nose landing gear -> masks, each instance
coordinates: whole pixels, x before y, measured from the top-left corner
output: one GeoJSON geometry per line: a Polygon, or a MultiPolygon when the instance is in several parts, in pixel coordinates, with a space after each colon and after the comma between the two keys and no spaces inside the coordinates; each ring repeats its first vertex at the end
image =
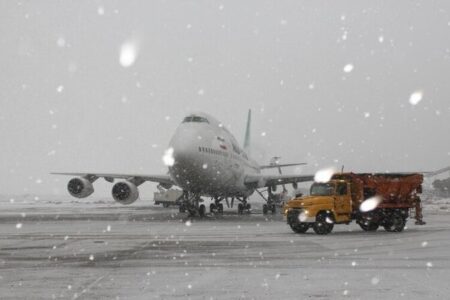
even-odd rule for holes
{"type": "Polygon", "coordinates": [[[223,214],[223,204],[220,202],[224,199],[223,198],[219,198],[217,197],[215,198],[214,199],[214,203],[211,203],[210,206],[210,213],[213,214],[223,214]]]}
{"type": "Polygon", "coordinates": [[[270,187],[266,190],[268,194],[266,198],[261,191],[257,190],[256,189],[257,193],[267,202],[263,205],[263,214],[265,215],[269,213],[275,214],[277,210],[277,206],[282,206],[284,199],[285,198],[287,194],[287,190],[285,188],[281,193],[277,194],[274,194],[275,189],[274,187],[270,187]]]}
{"type": "Polygon", "coordinates": [[[197,216],[204,217],[206,214],[206,208],[204,204],[199,204],[204,201],[198,194],[188,193],[190,192],[184,190],[182,198],[181,196],[178,202],[179,202],[179,212],[182,213],[188,211],[189,215],[192,216],[197,216]]]}
{"type": "Polygon", "coordinates": [[[243,215],[241,214],[247,213],[251,213],[251,207],[250,203],[247,202],[247,197],[243,197],[245,198],[237,198],[241,203],[238,204],[238,214],[243,215]]]}

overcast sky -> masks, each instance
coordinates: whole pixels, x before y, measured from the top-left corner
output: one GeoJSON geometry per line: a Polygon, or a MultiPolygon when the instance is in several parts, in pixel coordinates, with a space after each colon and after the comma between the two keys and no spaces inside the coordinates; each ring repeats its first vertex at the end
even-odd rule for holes
{"type": "MultiPolygon", "coordinates": [[[[156,174],[167,173],[161,158],[176,127],[188,112],[200,110],[211,114],[228,126],[239,141],[243,139],[247,109],[253,109],[253,157],[261,163],[267,163],[271,156],[280,155],[283,162],[309,162],[302,172],[311,173],[323,167],[344,165],[348,171],[404,171],[433,170],[450,164],[450,1],[267,1],[0,1],[0,194],[66,194],[66,177],[49,176],[50,171],[83,171],[156,174]]],[[[100,197],[109,195],[111,185],[101,182],[98,190],[100,197]]],[[[155,185],[147,184],[150,192],[155,185]]]]}

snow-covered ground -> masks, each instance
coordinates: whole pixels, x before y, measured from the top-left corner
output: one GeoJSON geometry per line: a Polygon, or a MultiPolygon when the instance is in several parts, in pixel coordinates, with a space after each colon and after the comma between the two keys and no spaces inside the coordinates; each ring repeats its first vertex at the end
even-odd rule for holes
{"type": "Polygon", "coordinates": [[[257,205],[252,215],[237,216],[233,210],[222,216],[210,216],[204,219],[188,219],[185,214],[178,214],[176,210],[153,206],[150,201],[142,201],[130,206],[120,206],[106,200],[80,200],[49,198],[17,197],[11,202],[11,197],[3,197],[1,202],[0,223],[0,294],[2,299],[15,298],[47,299],[51,298],[114,299],[171,299],[175,298],[190,299],[376,299],[446,299],[450,293],[448,282],[450,275],[450,227],[449,200],[428,199],[424,202],[426,226],[417,226],[410,220],[404,233],[388,233],[381,229],[372,233],[363,232],[356,224],[335,226],[335,230],[328,236],[319,236],[309,232],[303,235],[294,234],[279,215],[262,216],[257,205]]]}

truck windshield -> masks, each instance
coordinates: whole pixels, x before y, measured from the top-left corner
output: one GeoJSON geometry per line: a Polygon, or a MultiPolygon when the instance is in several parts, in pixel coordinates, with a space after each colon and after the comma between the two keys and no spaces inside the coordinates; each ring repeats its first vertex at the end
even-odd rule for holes
{"type": "Polygon", "coordinates": [[[333,195],[334,191],[334,185],[330,183],[315,183],[311,186],[310,195],[313,196],[328,196],[333,195]]]}

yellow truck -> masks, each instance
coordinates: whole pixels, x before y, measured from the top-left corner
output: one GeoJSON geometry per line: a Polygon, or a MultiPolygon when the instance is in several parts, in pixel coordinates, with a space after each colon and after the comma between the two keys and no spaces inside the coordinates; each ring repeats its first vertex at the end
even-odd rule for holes
{"type": "Polygon", "coordinates": [[[292,199],[285,204],[283,210],[290,228],[297,233],[305,233],[311,226],[316,234],[327,234],[331,232],[335,224],[348,224],[354,220],[366,231],[375,231],[382,225],[387,232],[400,232],[404,229],[407,219],[412,211],[415,211],[416,225],[424,225],[422,218],[420,198],[418,194],[422,192],[423,175],[416,173],[402,174],[388,174],[380,173],[376,174],[364,173],[340,173],[334,175],[330,181],[325,183],[313,183],[310,189],[310,195],[292,199]]]}

